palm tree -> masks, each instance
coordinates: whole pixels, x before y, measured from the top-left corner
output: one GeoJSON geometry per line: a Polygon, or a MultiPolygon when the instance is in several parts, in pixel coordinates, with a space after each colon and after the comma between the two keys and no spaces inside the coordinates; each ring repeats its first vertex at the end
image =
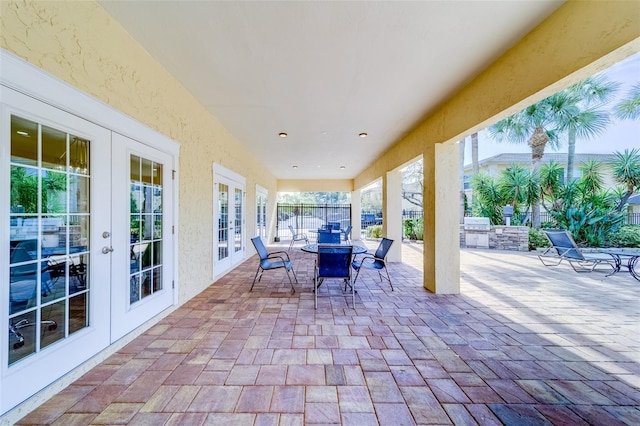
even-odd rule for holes
{"type": "Polygon", "coordinates": [[[616,159],[612,165],[613,175],[616,180],[624,185],[626,190],[616,209],[616,211],[620,212],[629,198],[636,190],[640,189],[640,149],[635,148],[630,151],[625,149],[624,153],[616,152],[616,159]]]}
{"type": "MultiPolygon", "coordinates": [[[[532,155],[531,159],[532,173],[539,176],[539,171],[545,148],[549,143],[554,149],[559,146],[558,132],[560,125],[557,118],[568,103],[568,97],[564,92],[559,92],[508,117],[496,123],[489,128],[489,135],[500,142],[527,143],[531,149],[532,155]]],[[[539,199],[532,203],[532,227],[540,228],[540,206],[539,199]]]]}
{"type": "Polygon", "coordinates": [[[560,129],[568,133],[568,149],[566,183],[571,182],[573,177],[576,137],[587,139],[603,133],[610,121],[608,110],[601,107],[608,102],[619,87],[619,83],[611,82],[603,75],[594,75],[565,89],[567,104],[559,111],[560,129]]]}
{"type": "Polygon", "coordinates": [[[518,164],[511,164],[502,174],[498,181],[498,186],[501,196],[507,203],[513,207],[514,213],[519,222],[520,216],[521,206],[525,205],[529,207],[527,203],[530,200],[528,196],[530,187],[530,172],[518,164]]]}
{"type": "Polygon", "coordinates": [[[627,94],[626,98],[621,100],[614,108],[614,113],[618,118],[623,119],[630,119],[634,120],[640,118],[640,81],[631,88],[627,94]]]}

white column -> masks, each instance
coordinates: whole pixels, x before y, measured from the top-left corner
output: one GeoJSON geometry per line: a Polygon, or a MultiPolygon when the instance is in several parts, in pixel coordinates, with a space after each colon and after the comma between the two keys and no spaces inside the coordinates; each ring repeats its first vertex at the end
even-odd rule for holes
{"type": "Polygon", "coordinates": [[[351,222],[352,227],[351,236],[352,240],[361,240],[361,215],[362,211],[361,202],[361,191],[362,190],[358,189],[351,192],[351,215],[352,213],[351,222]]]}
{"type": "Polygon", "coordinates": [[[460,261],[458,203],[458,165],[459,145],[453,141],[445,144],[426,145],[423,152],[424,176],[424,254],[423,258],[424,282],[424,287],[431,292],[439,294],[458,294],[460,290],[460,261]]]}
{"type": "Polygon", "coordinates": [[[402,230],[402,172],[398,170],[387,172],[383,179],[383,186],[382,190],[383,196],[383,210],[384,214],[383,229],[383,236],[395,240],[387,256],[387,261],[401,261],[403,228],[402,230]]]}

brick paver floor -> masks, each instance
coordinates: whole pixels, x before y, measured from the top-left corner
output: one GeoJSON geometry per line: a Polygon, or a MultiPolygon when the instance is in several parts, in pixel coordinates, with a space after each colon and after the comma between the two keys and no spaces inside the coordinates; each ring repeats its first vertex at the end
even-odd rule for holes
{"type": "Polygon", "coordinates": [[[338,283],[327,283],[319,294],[318,309],[314,310],[312,282],[314,256],[296,249],[291,251],[300,284],[292,296],[282,270],[268,272],[250,293],[257,258],[251,258],[21,420],[21,424],[260,425],[340,424],[347,425],[477,424],[538,425],[640,425],[640,284],[624,271],[609,278],[603,273],[577,274],[567,266],[545,268],[533,254],[475,250],[461,251],[461,295],[434,295],[422,288],[421,244],[403,244],[403,262],[388,265],[396,291],[379,282],[375,273],[362,273],[354,310],[348,293],[344,295],[338,283]]]}

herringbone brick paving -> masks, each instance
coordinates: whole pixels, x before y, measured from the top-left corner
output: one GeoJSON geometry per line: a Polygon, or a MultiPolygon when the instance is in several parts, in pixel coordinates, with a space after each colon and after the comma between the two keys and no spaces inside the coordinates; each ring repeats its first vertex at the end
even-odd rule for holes
{"type": "Polygon", "coordinates": [[[640,284],[624,271],[607,278],[603,273],[577,274],[567,266],[545,268],[533,254],[475,250],[461,251],[461,295],[432,295],[422,287],[421,244],[403,244],[403,263],[390,263],[394,292],[373,273],[364,273],[358,280],[355,310],[337,282],[324,284],[318,298],[318,310],[314,310],[312,283],[314,255],[295,249],[291,251],[300,285],[292,296],[283,271],[267,271],[252,292],[248,292],[257,264],[254,256],[21,420],[20,424],[243,425],[298,425],[307,424],[380,425],[447,424],[482,425],[640,425],[640,284]]]}

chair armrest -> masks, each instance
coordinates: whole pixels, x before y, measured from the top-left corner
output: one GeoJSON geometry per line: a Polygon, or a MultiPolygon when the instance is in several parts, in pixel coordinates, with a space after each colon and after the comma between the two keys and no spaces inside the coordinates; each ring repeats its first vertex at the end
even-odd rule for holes
{"type": "Polygon", "coordinates": [[[362,255],[362,257],[360,260],[361,264],[368,260],[372,262],[370,263],[374,263],[376,259],[374,255],[373,254],[365,253],[360,253],[362,254],[355,255],[353,260],[357,260],[355,256],[362,255]]]}
{"type": "Polygon", "coordinates": [[[268,257],[266,258],[279,258],[283,260],[284,261],[285,260],[284,257],[286,257],[286,261],[290,261],[289,254],[285,251],[276,251],[274,252],[268,253],[268,257]]]}

